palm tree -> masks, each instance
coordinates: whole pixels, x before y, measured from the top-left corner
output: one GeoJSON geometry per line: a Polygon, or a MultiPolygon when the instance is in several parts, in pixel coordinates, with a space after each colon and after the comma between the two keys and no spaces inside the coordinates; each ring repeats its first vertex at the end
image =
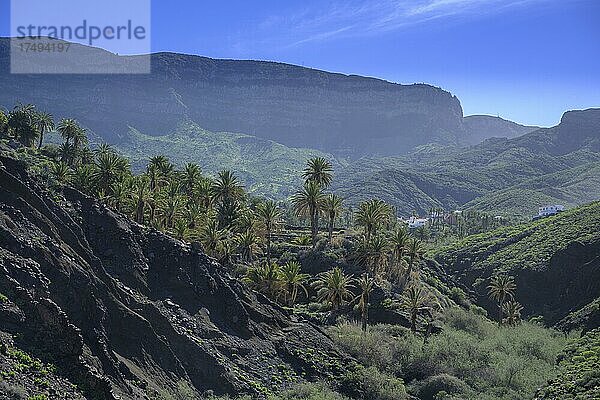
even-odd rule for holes
{"type": "Polygon", "coordinates": [[[399,280],[402,275],[401,273],[405,255],[407,253],[410,239],[409,235],[405,227],[401,227],[394,231],[390,239],[393,255],[394,264],[394,269],[397,273],[397,277],[399,280]]]}
{"type": "Polygon", "coordinates": [[[63,151],[63,156],[66,162],[70,165],[74,165],[79,164],[80,159],[77,158],[84,148],[86,148],[87,142],[87,138],[85,130],[73,119],[62,119],[59,123],[57,129],[65,141],[63,151]]]}
{"type": "Polygon", "coordinates": [[[250,262],[252,262],[255,256],[259,251],[259,239],[252,229],[247,229],[247,230],[235,236],[235,242],[241,254],[243,260],[250,262]]]}
{"type": "Polygon", "coordinates": [[[373,237],[371,241],[372,266],[375,277],[381,276],[383,272],[387,270],[389,258],[390,248],[390,244],[386,236],[382,235],[378,235],[373,237]]]}
{"type": "Polygon", "coordinates": [[[95,185],[99,191],[102,191],[106,194],[111,195],[111,186],[121,178],[126,173],[130,171],[128,162],[125,158],[113,153],[105,153],[103,154],[99,154],[95,162],[95,167],[92,173],[92,178],[95,185]]]}
{"type": "Polygon", "coordinates": [[[149,187],[152,192],[156,191],[160,186],[159,182],[160,178],[160,176],[158,168],[155,164],[149,163],[146,169],[146,173],[149,179],[149,187]]]}
{"type": "Polygon", "coordinates": [[[242,198],[244,193],[243,186],[239,182],[236,176],[230,170],[224,170],[219,173],[212,187],[213,196],[215,201],[223,203],[231,203],[242,198]]]}
{"type": "Polygon", "coordinates": [[[267,263],[271,264],[271,238],[273,230],[277,228],[281,221],[281,212],[274,201],[269,200],[259,204],[256,210],[258,219],[264,228],[265,232],[266,251],[267,257],[267,263]]]}
{"type": "Polygon", "coordinates": [[[292,197],[292,201],[295,211],[298,216],[308,216],[310,219],[312,238],[312,245],[314,249],[317,242],[319,214],[323,208],[324,198],[325,197],[321,190],[321,186],[315,181],[309,181],[304,184],[303,190],[297,193],[292,197]]]}
{"type": "Polygon", "coordinates": [[[58,183],[62,185],[66,184],[70,181],[72,173],[69,167],[66,163],[60,161],[51,164],[50,171],[52,175],[58,183]]]}
{"type": "Polygon", "coordinates": [[[116,153],[115,149],[113,147],[106,143],[101,143],[95,148],[93,152],[97,156],[100,154],[112,153],[116,153]]]}
{"type": "Polygon", "coordinates": [[[219,229],[218,222],[212,218],[208,223],[204,225],[200,232],[199,238],[202,245],[206,253],[210,256],[215,258],[219,256],[223,249],[227,236],[226,231],[219,229]]]}
{"type": "Polygon", "coordinates": [[[318,301],[330,303],[332,306],[333,310],[337,310],[347,300],[352,298],[352,294],[351,290],[353,287],[352,278],[344,273],[340,267],[335,267],[335,268],[320,274],[314,285],[317,292],[317,297],[318,301]]]}
{"type": "Polygon", "coordinates": [[[196,189],[194,195],[202,208],[206,212],[211,208],[213,200],[212,193],[213,182],[208,178],[202,177],[197,184],[196,189]]]}
{"type": "Polygon", "coordinates": [[[504,304],[507,299],[513,300],[516,287],[513,276],[503,275],[497,275],[492,278],[489,286],[488,287],[488,294],[491,299],[498,302],[499,308],[499,324],[502,324],[503,318],[503,308],[504,304]]]}
{"type": "Polygon", "coordinates": [[[249,268],[243,280],[253,289],[266,295],[273,299],[276,299],[282,287],[282,281],[280,280],[281,274],[279,265],[275,263],[269,264],[265,263],[254,267],[249,268]]]}
{"type": "Polygon", "coordinates": [[[322,188],[326,188],[331,184],[333,176],[332,177],[333,169],[331,163],[322,157],[316,157],[309,160],[306,167],[303,171],[303,176],[307,182],[311,181],[316,183],[322,188]]]}
{"type": "Polygon", "coordinates": [[[429,305],[429,299],[424,293],[422,287],[415,285],[408,288],[404,294],[401,305],[410,315],[411,330],[414,334],[417,329],[416,325],[418,316],[422,313],[430,310],[431,308],[429,305]]]}
{"type": "Polygon", "coordinates": [[[185,238],[187,234],[188,228],[187,222],[185,220],[181,219],[177,219],[175,222],[173,230],[176,238],[183,241],[185,238]]]}
{"type": "Polygon", "coordinates": [[[72,181],[75,187],[81,191],[90,194],[93,192],[93,181],[92,177],[93,171],[93,166],[89,164],[84,164],[77,167],[74,172],[72,181]]]}
{"type": "Polygon", "coordinates": [[[42,145],[45,132],[52,131],[55,127],[54,120],[52,115],[46,112],[42,112],[40,113],[36,113],[34,120],[35,125],[39,135],[38,149],[40,149],[42,145]]]}
{"type": "Polygon", "coordinates": [[[66,163],[69,163],[71,159],[73,159],[75,155],[75,153],[74,149],[72,145],[66,142],[63,142],[63,143],[59,145],[58,152],[60,156],[60,160],[66,163]]]}
{"type": "Polygon", "coordinates": [[[39,135],[35,122],[36,111],[34,106],[30,104],[25,105],[17,105],[13,110],[9,112],[7,122],[9,130],[24,146],[32,147],[39,135]]]}
{"type": "Polygon", "coordinates": [[[333,193],[328,195],[325,199],[323,209],[328,218],[328,223],[329,241],[331,245],[333,236],[333,230],[335,221],[343,211],[343,199],[339,196],[333,193]]]}
{"type": "Polygon", "coordinates": [[[388,255],[390,250],[389,243],[386,237],[382,235],[377,235],[367,241],[365,236],[359,243],[356,250],[356,257],[362,264],[366,266],[368,272],[372,273],[376,277],[380,277],[388,262],[388,255]]]}
{"type": "Polygon", "coordinates": [[[200,204],[196,201],[192,201],[188,200],[188,204],[184,211],[184,217],[187,223],[188,229],[195,229],[197,225],[198,221],[202,217],[202,212],[200,204]]]}
{"type": "Polygon", "coordinates": [[[71,140],[74,139],[80,129],[81,129],[78,123],[73,119],[62,119],[58,125],[57,130],[63,138],[67,144],[71,143],[71,140]]]}
{"type": "Polygon", "coordinates": [[[298,294],[299,289],[303,290],[308,299],[308,292],[305,283],[311,275],[305,274],[301,272],[301,267],[299,263],[294,261],[290,261],[281,268],[280,275],[280,279],[282,283],[284,294],[284,300],[289,306],[293,306],[295,304],[298,294]]]}
{"type": "Polygon", "coordinates": [[[359,205],[359,209],[356,213],[356,223],[364,228],[367,240],[368,242],[370,239],[372,234],[374,234],[379,227],[385,223],[385,221],[389,219],[391,210],[389,206],[383,201],[375,199],[363,202],[359,205]]]}
{"type": "Polygon", "coordinates": [[[312,241],[311,236],[309,235],[301,235],[292,239],[291,243],[298,246],[310,246],[312,241]]]}
{"type": "Polygon", "coordinates": [[[518,302],[511,300],[503,304],[503,311],[506,316],[502,321],[509,326],[515,326],[519,324],[521,320],[521,312],[523,308],[518,302]]]}
{"type": "Polygon", "coordinates": [[[425,250],[422,243],[419,239],[415,238],[411,238],[408,243],[407,255],[409,258],[408,268],[407,272],[407,276],[410,277],[413,270],[414,265],[419,262],[424,255],[425,254],[425,250]]]}
{"type": "Polygon", "coordinates": [[[165,191],[165,197],[163,205],[164,205],[166,228],[172,228],[175,220],[180,210],[182,201],[181,191],[182,185],[179,181],[174,180],[170,182],[165,191]]]}
{"type": "Polygon", "coordinates": [[[133,186],[133,191],[132,193],[135,210],[135,220],[137,223],[144,224],[144,217],[145,207],[148,203],[150,189],[148,179],[146,176],[141,176],[135,178],[133,186]]]}
{"type": "Polygon", "coordinates": [[[361,313],[361,325],[363,332],[366,332],[368,323],[369,300],[370,294],[375,284],[375,280],[367,273],[363,273],[358,281],[358,285],[360,290],[360,294],[355,298],[358,300],[358,306],[361,313]]]}
{"type": "Polygon", "coordinates": [[[232,229],[237,225],[240,219],[245,213],[245,208],[237,199],[232,201],[227,201],[220,203],[217,212],[217,219],[221,228],[232,229]]]}
{"type": "Polygon", "coordinates": [[[423,226],[419,226],[414,232],[414,236],[418,239],[422,241],[428,240],[430,235],[428,227],[423,226]]]}
{"type": "Polygon", "coordinates": [[[247,230],[252,230],[257,232],[257,220],[255,216],[254,211],[244,205],[240,205],[238,215],[235,221],[235,226],[234,228],[236,232],[243,232],[247,230]]]}
{"type": "Polygon", "coordinates": [[[166,156],[162,155],[158,155],[150,158],[149,167],[153,167],[158,175],[167,178],[173,173],[174,169],[173,165],[166,156]]]}
{"type": "Polygon", "coordinates": [[[201,169],[197,164],[193,163],[189,163],[185,165],[184,174],[184,189],[186,193],[189,197],[191,199],[194,193],[196,187],[201,177],[201,169]]]}
{"type": "Polygon", "coordinates": [[[410,238],[406,228],[402,227],[396,230],[391,237],[391,241],[394,257],[397,262],[403,259],[406,252],[407,251],[410,238]]]}
{"type": "Polygon", "coordinates": [[[123,179],[116,182],[111,185],[109,199],[111,204],[116,210],[120,212],[124,203],[131,192],[131,187],[132,183],[131,179],[123,179]]]}
{"type": "Polygon", "coordinates": [[[76,151],[78,151],[78,152],[88,144],[88,141],[85,129],[84,129],[80,127],[78,130],[76,130],[74,135],[72,139],[73,139],[73,143],[72,143],[76,151]]]}

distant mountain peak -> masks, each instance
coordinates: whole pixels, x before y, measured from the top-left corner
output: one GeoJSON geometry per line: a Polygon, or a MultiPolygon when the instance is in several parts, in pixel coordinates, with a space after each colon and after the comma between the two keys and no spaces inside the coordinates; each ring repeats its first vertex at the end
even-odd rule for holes
{"type": "Polygon", "coordinates": [[[465,142],[469,144],[476,144],[491,138],[512,138],[520,136],[539,129],[537,126],[525,126],[502,118],[498,116],[484,115],[472,115],[464,117],[464,123],[466,131],[466,137],[465,142]]]}

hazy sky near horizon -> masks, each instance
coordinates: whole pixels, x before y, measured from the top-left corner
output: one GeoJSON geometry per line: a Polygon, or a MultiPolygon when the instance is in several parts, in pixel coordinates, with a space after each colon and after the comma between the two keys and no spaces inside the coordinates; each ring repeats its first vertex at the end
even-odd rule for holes
{"type": "MultiPolygon", "coordinates": [[[[548,126],[556,124],[565,110],[600,106],[600,0],[302,0],[208,1],[186,0],[173,1],[152,0],[152,51],[174,51],[220,58],[274,60],[337,72],[377,77],[400,83],[424,82],[447,89],[461,100],[465,114],[492,114],[526,124],[548,126]]],[[[6,37],[8,0],[0,0],[0,33],[6,37]]]]}

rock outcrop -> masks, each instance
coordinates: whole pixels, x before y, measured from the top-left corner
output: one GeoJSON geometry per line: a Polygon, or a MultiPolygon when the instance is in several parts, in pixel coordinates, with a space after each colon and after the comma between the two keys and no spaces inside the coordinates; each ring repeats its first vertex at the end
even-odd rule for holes
{"type": "Polygon", "coordinates": [[[57,366],[59,374],[77,385],[86,397],[95,399],[198,398],[203,393],[246,393],[261,395],[296,381],[327,378],[343,374],[348,361],[319,328],[307,322],[297,321],[283,310],[230,277],[223,267],[199,251],[156,231],[136,224],[77,191],[67,188],[61,193],[46,189],[28,173],[26,163],[7,156],[0,156],[0,289],[7,302],[0,308],[0,330],[14,338],[15,344],[42,360],[57,366]]]}

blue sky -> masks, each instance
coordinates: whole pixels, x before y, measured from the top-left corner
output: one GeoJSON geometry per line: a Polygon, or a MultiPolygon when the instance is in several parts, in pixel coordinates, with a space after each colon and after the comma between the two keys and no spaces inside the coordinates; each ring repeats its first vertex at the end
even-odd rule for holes
{"type": "MultiPolygon", "coordinates": [[[[425,82],[449,90],[461,100],[466,115],[479,113],[496,115],[522,123],[547,126],[556,124],[565,110],[600,106],[600,0],[329,0],[265,0],[243,1],[153,0],[152,5],[152,51],[173,51],[223,58],[275,60],[331,71],[378,77],[401,83],[425,82]]],[[[6,36],[8,0],[0,0],[2,34],[6,36]]]]}

